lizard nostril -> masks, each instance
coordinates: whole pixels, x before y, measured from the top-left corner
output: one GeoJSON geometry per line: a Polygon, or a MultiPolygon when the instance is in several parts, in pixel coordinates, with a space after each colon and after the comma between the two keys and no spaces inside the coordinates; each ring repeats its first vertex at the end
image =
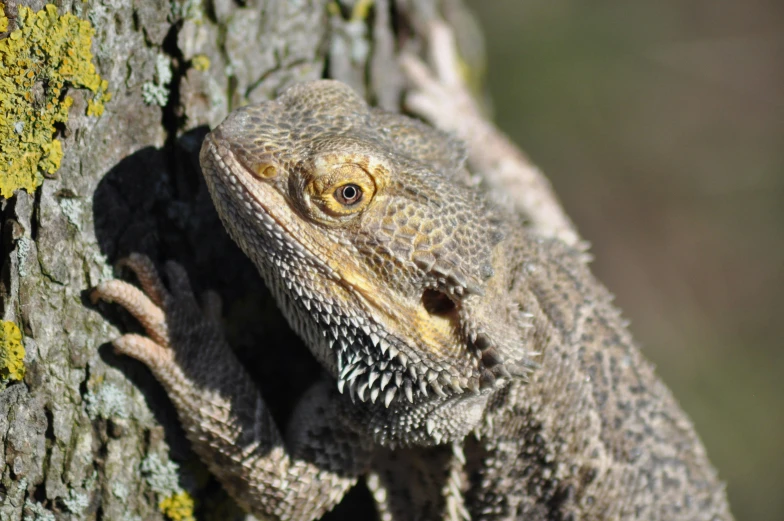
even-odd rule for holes
{"type": "Polygon", "coordinates": [[[425,309],[429,314],[442,316],[448,314],[455,308],[455,304],[445,293],[431,289],[426,289],[423,293],[422,298],[422,302],[425,309]]]}

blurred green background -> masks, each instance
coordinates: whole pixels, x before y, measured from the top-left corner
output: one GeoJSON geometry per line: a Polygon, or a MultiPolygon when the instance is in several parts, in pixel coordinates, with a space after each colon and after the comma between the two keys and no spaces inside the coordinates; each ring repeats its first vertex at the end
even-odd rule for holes
{"type": "Polygon", "coordinates": [[[497,121],[549,176],[568,211],[593,247],[595,272],[615,294],[645,352],[691,416],[728,490],[733,511],[739,521],[780,521],[784,519],[784,197],[784,3],[780,0],[674,0],[624,1],[528,0],[506,1],[469,1],[484,31],[488,53],[487,78],[497,121]]]}

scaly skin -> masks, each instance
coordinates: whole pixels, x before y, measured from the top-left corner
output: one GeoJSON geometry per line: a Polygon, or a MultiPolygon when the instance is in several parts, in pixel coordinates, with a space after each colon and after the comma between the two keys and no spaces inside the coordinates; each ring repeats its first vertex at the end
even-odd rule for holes
{"type": "Polygon", "coordinates": [[[136,255],[127,262],[138,274],[144,293],[118,280],[99,285],[93,296],[121,303],[142,321],[150,338],[127,334],[114,342],[117,349],[146,363],[169,391],[194,448],[242,505],[260,517],[313,520],[335,505],[358,477],[366,475],[383,520],[467,518],[488,520],[603,519],[698,520],[731,519],[723,490],[686,416],[635,347],[606,290],[591,276],[568,219],[557,222],[549,235],[544,227],[525,228],[515,205],[496,204],[469,179],[460,143],[416,120],[371,109],[344,84],[326,80],[293,86],[276,100],[236,110],[204,140],[200,162],[216,206],[229,233],[258,267],[293,329],[299,333],[329,375],[302,398],[284,442],[263,401],[212,322],[202,318],[181,268],[168,266],[171,292],[163,287],[149,261],[136,255]]]}

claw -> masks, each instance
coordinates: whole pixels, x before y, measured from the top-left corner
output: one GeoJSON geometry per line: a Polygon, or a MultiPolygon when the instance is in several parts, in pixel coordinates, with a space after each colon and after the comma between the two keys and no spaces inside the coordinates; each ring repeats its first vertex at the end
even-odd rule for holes
{"type": "Polygon", "coordinates": [[[137,253],[132,253],[126,257],[119,260],[117,264],[117,268],[128,268],[134,273],[143,291],[157,306],[162,307],[169,294],[159,275],[155,265],[150,258],[145,255],[137,253]]]}

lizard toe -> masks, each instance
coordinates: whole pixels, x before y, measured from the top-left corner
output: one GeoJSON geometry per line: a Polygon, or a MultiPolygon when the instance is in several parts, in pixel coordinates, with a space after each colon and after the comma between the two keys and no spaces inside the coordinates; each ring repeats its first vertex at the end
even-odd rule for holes
{"type": "Polygon", "coordinates": [[[168,285],[174,299],[182,301],[185,300],[196,301],[195,295],[192,288],[188,275],[184,267],[179,263],[172,261],[167,261],[165,265],[165,270],[167,277],[168,285]]]}
{"type": "Polygon", "coordinates": [[[149,338],[141,335],[131,334],[127,334],[115,339],[112,343],[116,352],[137,359],[146,365],[157,374],[165,370],[170,367],[173,360],[173,351],[163,346],[149,338]]]}
{"type": "Polygon", "coordinates": [[[410,84],[410,90],[405,94],[404,104],[407,110],[444,129],[455,130],[454,114],[460,114],[464,117],[469,114],[478,116],[479,110],[468,88],[461,77],[453,36],[450,29],[442,24],[434,23],[428,43],[431,65],[426,64],[422,59],[411,53],[402,53],[399,63],[410,84]]]}
{"type": "Polygon", "coordinates": [[[102,300],[120,305],[135,317],[140,323],[153,342],[165,347],[169,347],[169,336],[164,311],[140,289],[126,282],[114,279],[100,283],[91,293],[91,300],[95,302],[102,300]]]}
{"type": "Polygon", "coordinates": [[[201,304],[202,312],[206,320],[217,325],[221,324],[222,314],[222,300],[219,294],[212,290],[206,290],[201,297],[201,304]]]}
{"type": "Polygon", "coordinates": [[[429,44],[429,58],[437,77],[441,83],[452,88],[462,88],[463,84],[460,74],[459,58],[458,57],[456,44],[453,32],[447,24],[440,20],[435,20],[430,23],[428,34],[429,44]]]}
{"type": "Polygon", "coordinates": [[[127,257],[120,259],[116,265],[120,268],[128,268],[134,273],[144,293],[159,307],[163,307],[165,300],[168,296],[168,292],[160,277],[154,264],[150,258],[145,255],[138,253],[132,253],[127,257]]]}

